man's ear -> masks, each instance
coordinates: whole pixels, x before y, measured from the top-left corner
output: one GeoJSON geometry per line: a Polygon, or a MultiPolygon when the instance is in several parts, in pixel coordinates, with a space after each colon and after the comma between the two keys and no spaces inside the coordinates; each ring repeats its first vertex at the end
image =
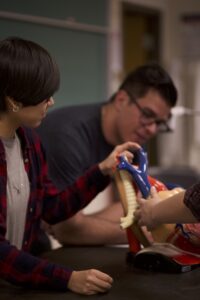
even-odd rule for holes
{"type": "Polygon", "coordinates": [[[123,107],[129,103],[129,97],[127,93],[125,93],[127,92],[123,90],[119,90],[116,94],[114,104],[115,102],[115,106],[117,110],[121,110],[123,107]]]}

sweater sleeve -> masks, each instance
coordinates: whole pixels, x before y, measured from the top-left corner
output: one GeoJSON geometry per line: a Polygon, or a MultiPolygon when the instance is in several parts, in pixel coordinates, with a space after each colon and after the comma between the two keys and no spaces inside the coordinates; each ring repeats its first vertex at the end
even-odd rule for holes
{"type": "Polygon", "coordinates": [[[11,283],[16,285],[21,286],[28,288],[41,289],[47,288],[48,289],[62,291],[67,291],[67,284],[73,270],[48,262],[47,260],[35,257],[28,253],[17,249],[16,247],[12,246],[6,241],[0,241],[0,277],[5,280],[11,283]]]}
{"type": "Polygon", "coordinates": [[[186,190],[186,192],[184,198],[184,202],[186,206],[190,209],[195,218],[199,221],[200,221],[200,183],[196,183],[198,184],[195,184],[186,190]]]}
{"type": "Polygon", "coordinates": [[[43,219],[50,224],[55,224],[61,221],[65,220],[69,218],[82,209],[100,192],[110,183],[110,176],[104,176],[99,169],[98,164],[92,167],[72,185],[67,187],[66,190],[59,193],[53,184],[53,187],[51,183],[45,184],[47,186],[46,191],[43,209],[43,219]]]}

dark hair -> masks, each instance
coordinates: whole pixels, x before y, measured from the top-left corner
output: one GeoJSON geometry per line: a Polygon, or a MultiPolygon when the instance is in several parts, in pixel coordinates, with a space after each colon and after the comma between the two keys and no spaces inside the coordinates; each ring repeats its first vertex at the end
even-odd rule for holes
{"type": "Polygon", "coordinates": [[[147,92],[151,89],[158,91],[165,101],[172,107],[176,105],[177,97],[177,91],[175,86],[172,80],[167,72],[159,65],[155,63],[144,65],[136,69],[127,76],[119,88],[119,90],[125,90],[130,94],[136,99],[145,96],[147,92]]]}
{"type": "Polygon", "coordinates": [[[37,105],[37,104],[50,97],[58,90],[60,81],[59,69],[55,61],[44,48],[32,41],[26,40],[16,37],[11,37],[4,40],[0,41],[0,111],[6,111],[5,97],[8,96],[14,99],[15,101],[20,102],[25,106],[37,105]]]}

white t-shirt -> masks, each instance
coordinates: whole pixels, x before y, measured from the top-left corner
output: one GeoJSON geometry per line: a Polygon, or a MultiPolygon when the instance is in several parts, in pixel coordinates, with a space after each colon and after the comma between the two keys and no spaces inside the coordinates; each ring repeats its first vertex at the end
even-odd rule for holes
{"type": "Polygon", "coordinates": [[[27,207],[30,191],[30,187],[29,183],[28,176],[25,170],[19,138],[15,134],[15,137],[10,139],[2,139],[5,148],[7,165],[7,224],[6,239],[10,241],[11,244],[16,246],[19,249],[21,249],[24,235],[25,223],[26,219],[27,207]]]}

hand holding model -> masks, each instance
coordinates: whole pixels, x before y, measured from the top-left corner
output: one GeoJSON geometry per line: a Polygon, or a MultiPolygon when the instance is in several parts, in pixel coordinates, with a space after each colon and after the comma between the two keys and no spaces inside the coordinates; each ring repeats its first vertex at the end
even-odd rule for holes
{"type": "MultiPolygon", "coordinates": [[[[101,293],[105,292],[111,288],[113,280],[110,276],[98,270],[94,269],[88,269],[90,270],[78,271],[73,271],[68,284],[68,288],[74,292],[81,294],[88,295],[92,295],[97,293],[101,293]]],[[[128,161],[132,161],[134,154],[129,150],[137,150],[141,148],[138,144],[131,142],[126,142],[126,143],[116,146],[109,156],[103,161],[99,163],[99,167],[101,171],[105,176],[109,175],[112,176],[117,166],[118,162],[118,158],[121,154],[127,157],[128,161]]]]}
{"type": "Polygon", "coordinates": [[[99,162],[99,167],[101,171],[104,175],[108,175],[112,176],[113,175],[113,171],[115,171],[118,164],[119,163],[118,158],[122,155],[126,157],[128,161],[132,162],[134,155],[130,150],[137,150],[141,148],[141,146],[139,146],[139,144],[132,142],[127,142],[120,145],[116,146],[109,156],[103,161],[100,164],[99,162]]]}
{"type": "Polygon", "coordinates": [[[153,210],[152,208],[161,201],[161,199],[159,195],[154,186],[151,187],[150,195],[149,199],[143,199],[141,196],[141,194],[139,194],[136,200],[139,205],[138,209],[135,211],[134,215],[136,222],[138,219],[138,224],[141,226],[146,226],[148,230],[151,230],[155,228],[158,224],[154,218],[153,214],[153,210]]]}
{"type": "Polygon", "coordinates": [[[171,190],[173,191],[168,191],[168,196],[165,195],[162,200],[162,195],[160,191],[159,194],[153,186],[151,189],[151,195],[148,200],[148,201],[140,197],[138,197],[137,201],[139,206],[134,215],[139,225],[141,226],[145,225],[150,230],[161,224],[185,223],[193,223],[196,221],[190,210],[184,205],[183,201],[185,193],[185,190],[178,188],[171,190]]]}

